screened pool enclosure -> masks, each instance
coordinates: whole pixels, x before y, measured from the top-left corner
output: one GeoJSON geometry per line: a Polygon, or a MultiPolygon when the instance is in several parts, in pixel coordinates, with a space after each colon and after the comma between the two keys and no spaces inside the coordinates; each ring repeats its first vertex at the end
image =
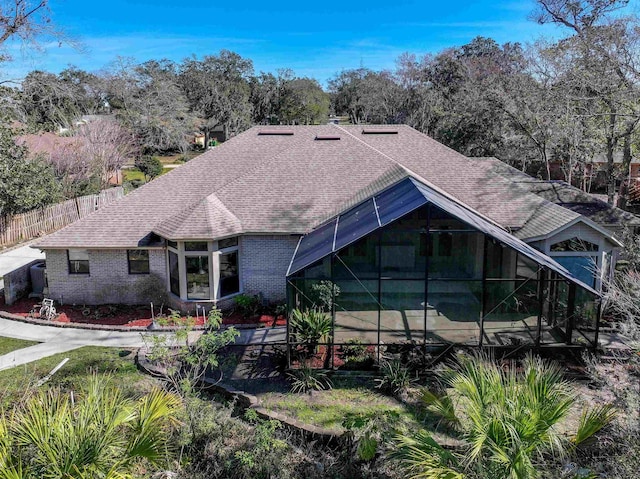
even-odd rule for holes
{"type": "Polygon", "coordinates": [[[357,340],[374,346],[404,343],[423,345],[457,344],[471,346],[510,347],[530,346],[534,347],[578,345],[593,346],[597,344],[599,305],[598,293],[572,276],[566,269],[485,218],[413,178],[407,178],[334,218],[302,238],[292,260],[287,277],[289,308],[320,308],[332,316],[333,326],[329,344],[340,345],[357,340]]]}

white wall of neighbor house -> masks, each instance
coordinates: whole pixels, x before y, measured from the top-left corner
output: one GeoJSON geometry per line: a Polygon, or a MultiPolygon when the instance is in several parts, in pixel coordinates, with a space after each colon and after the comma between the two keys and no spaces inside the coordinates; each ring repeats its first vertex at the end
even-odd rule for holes
{"type": "Polygon", "coordinates": [[[46,250],[47,278],[49,291],[48,296],[53,299],[67,304],[103,304],[108,303],[139,304],[148,301],[143,296],[145,288],[157,277],[157,284],[166,284],[166,273],[165,254],[164,250],[149,250],[149,264],[150,274],[130,274],[128,265],[127,250],[88,250],[90,270],[89,274],[69,274],[67,250],[46,250]]]}
{"type": "Polygon", "coordinates": [[[283,235],[251,235],[241,237],[240,259],[241,275],[241,288],[245,294],[263,294],[265,298],[272,301],[283,300],[286,296],[286,274],[299,240],[299,236],[283,235]]]}

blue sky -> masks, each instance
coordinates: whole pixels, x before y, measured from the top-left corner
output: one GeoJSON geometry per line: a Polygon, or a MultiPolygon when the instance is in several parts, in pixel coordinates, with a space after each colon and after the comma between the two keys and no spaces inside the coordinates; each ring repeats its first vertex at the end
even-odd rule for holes
{"type": "MultiPolygon", "coordinates": [[[[166,58],[178,61],[193,54],[200,56],[217,53],[221,49],[228,49],[253,60],[256,72],[290,68],[298,75],[315,77],[323,83],[340,70],[362,66],[374,69],[393,68],[397,57],[404,52],[423,54],[466,43],[478,35],[491,37],[500,43],[510,41],[531,42],[543,35],[558,35],[558,30],[551,26],[540,26],[526,19],[534,6],[533,0],[431,1],[408,0],[294,1],[287,0],[194,2],[158,0],[135,1],[115,0],[108,1],[50,0],[54,21],[85,45],[83,53],[53,42],[42,52],[15,53],[13,63],[4,66],[0,75],[5,78],[17,78],[34,69],[58,72],[71,64],[88,71],[98,71],[118,56],[131,57],[138,61],[166,58]]],[[[636,11],[637,0],[632,0],[631,11],[636,11]]]]}

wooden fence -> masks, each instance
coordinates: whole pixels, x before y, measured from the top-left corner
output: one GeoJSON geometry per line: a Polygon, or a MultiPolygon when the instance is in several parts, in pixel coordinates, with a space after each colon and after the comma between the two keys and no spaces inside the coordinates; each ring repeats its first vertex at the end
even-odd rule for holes
{"type": "Polygon", "coordinates": [[[102,191],[98,194],[79,197],[40,209],[30,211],[26,213],[9,216],[0,217],[0,247],[11,246],[23,241],[27,241],[55,231],[84,217],[124,196],[122,186],[102,191]]]}

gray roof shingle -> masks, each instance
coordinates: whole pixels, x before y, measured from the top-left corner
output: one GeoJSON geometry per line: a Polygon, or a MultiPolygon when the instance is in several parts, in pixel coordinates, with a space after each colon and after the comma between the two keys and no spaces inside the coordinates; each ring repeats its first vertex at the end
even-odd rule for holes
{"type": "Polygon", "coordinates": [[[505,228],[515,230],[536,226],[540,230],[568,223],[579,214],[554,204],[497,173],[490,162],[475,161],[464,156],[407,126],[401,125],[366,126],[374,134],[363,134],[363,126],[320,125],[316,126],[254,127],[136,190],[118,201],[75,223],[42,239],[36,246],[42,248],[129,248],[138,246],[153,232],[170,239],[194,239],[217,238],[244,233],[304,234],[328,218],[407,176],[414,176],[454,198],[505,228]],[[294,130],[294,135],[257,135],[263,130],[294,130]],[[340,140],[317,140],[323,136],[340,137],[340,140]],[[389,131],[375,135],[376,128],[389,131]]]}

